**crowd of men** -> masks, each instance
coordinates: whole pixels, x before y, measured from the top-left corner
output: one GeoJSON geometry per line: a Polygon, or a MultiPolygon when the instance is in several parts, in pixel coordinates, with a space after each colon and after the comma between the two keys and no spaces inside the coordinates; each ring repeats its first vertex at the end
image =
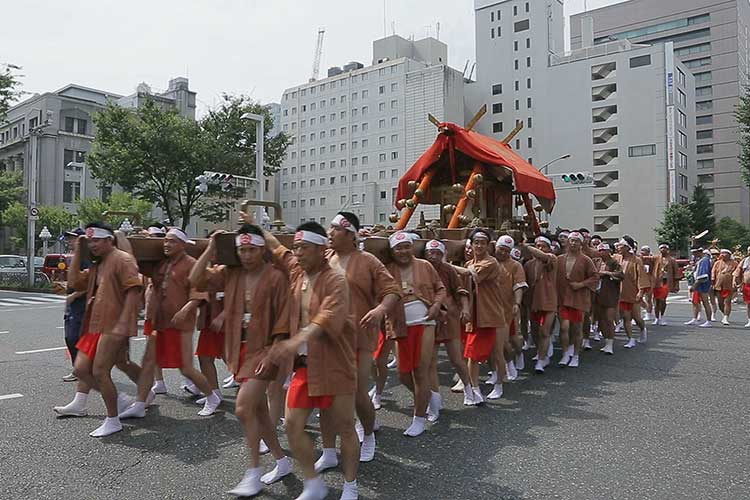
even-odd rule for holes
{"type": "MultiPolygon", "coordinates": [[[[341,499],[358,499],[357,464],[375,459],[377,416],[390,368],[398,367],[399,380],[413,395],[413,417],[403,436],[418,437],[439,417],[442,403],[437,365],[439,347],[444,346],[456,377],[452,392],[462,393],[467,408],[503,397],[503,386],[527,368],[542,375],[553,360],[553,333],[559,337],[560,367],[576,368],[598,340],[603,354],[614,355],[616,329],[623,328],[628,339],[623,348],[633,349],[647,341],[651,311],[654,325],[664,325],[668,294],[679,290],[680,270],[667,245],[660,245],[658,256],[626,236],[612,246],[584,229],[522,241],[521,233],[499,234],[478,227],[470,232],[460,264],[449,262],[446,241],[429,240],[422,255],[416,255],[417,234],[401,230],[388,236],[391,258],[387,264],[361,249],[360,224],[354,213],[340,212],[327,229],[312,221],[298,226],[290,249],[248,217],[232,237],[239,266],[218,264],[218,233],[212,235],[204,252],[195,260],[186,250],[195,243],[181,228],[149,227],[143,236],[163,239],[164,258],[155,263],[137,262],[127,240],[100,221],[69,234],[75,250],[68,273],[69,292],[65,334],[75,368],[65,379],[78,382],[73,401],[53,410],[64,416],[87,416],[90,390],[100,392],[108,415],[91,436],[104,437],[122,430],[121,420],[145,417],[157,394],[166,392],[161,369],[178,368],[188,381],[185,389],[199,397],[200,416],[211,416],[223,402],[215,361],[221,358],[231,374],[224,387],[239,387],[234,411],[243,427],[249,453],[249,466],[240,482],[228,493],[250,497],[292,472],[291,462],[278,441],[278,424],[282,420],[292,454],[300,466],[305,486],[298,500],[324,499],[328,490],[320,473],[340,465],[335,440],[340,439],[340,461],[345,480],[341,499]],[[138,334],[138,316],[145,309],[143,333],[148,339],[140,365],[130,360],[128,342],[138,334]],[[323,449],[318,458],[305,428],[314,410],[319,410],[323,449]],[[136,384],[136,398],[118,392],[110,375],[114,365],[136,384]],[[263,473],[259,456],[270,452],[276,461],[273,470],[263,473]],[[483,363],[491,370],[484,385],[479,376],[483,363]],[[201,332],[194,352],[192,348],[195,328],[201,332]]],[[[725,254],[716,262],[695,248],[695,269],[690,280],[695,313],[691,324],[711,324],[711,289],[727,322],[735,289],[741,285],[746,304],[750,302],[750,256],[739,265],[725,254]],[[705,309],[705,321],[700,323],[700,305],[705,309]]]]}

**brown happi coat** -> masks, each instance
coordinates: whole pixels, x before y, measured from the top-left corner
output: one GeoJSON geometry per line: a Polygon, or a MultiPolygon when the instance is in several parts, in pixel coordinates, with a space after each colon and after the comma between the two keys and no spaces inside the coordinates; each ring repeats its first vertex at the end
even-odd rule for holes
{"type": "MultiPolygon", "coordinates": [[[[133,288],[142,288],[142,281],[135,258],[131,255],[119,249],[115,248],[99,262],[95,263],[89,269],[69,274],[69,286],[76,291],[87,291],[87,304],[81,333],[92,333],[111,334],[119,319],[125,303],[126,292],[133,288]]],[[[127,336],[136,336],[135,315],[132,322],[134,327],[128,329],[127,336]]]]}
{"type": "Polygon", "coordinates": [[[154,331],[163,331],[170,328],[182,331],[194,331],[196,323],[197,311],[193,312],[182,323],[174,324],[173,319],[174,315],[178,312],[191,300],[204,300],[206,295],[198,292],[190,285],[189,276],[196,259],[184,253],[179,256],[171,259],[165,258],[156,265],[151,275],[152,283],[152,288],[146,307],[146,316],[151,320],[154,331]],[[166,281],[166,290],[163,289],[163,285],[166,281]]]}
{"type": "MultiPolygon", "coordinates": [[[[360,320],[381,302],[386,295],[393,294],[400,295],[400,289],[391,275],[383,264],[372,254],[355,249],[349,256],[346,269],[346,277],[350,293],[350,304],[358,334],[357,343],[357,349],[372,352],[377,348],[378,338],[378,331],[360,327],[360,320]]],[[[329,250],[328,255],[330,261],[333,252],[329,250]]]]}
{"type": "Polygon", "coordinates": [[[262,267],[256,288],[253,293],[250,322],[247,328],[244,363],[240,366],[240,351],[242,343],[242,324],[245,311],[246,271],[241,267],[214,266],[208,269],[202,278],[195,283],[196,288],[201,291],[215,292],[224,291],[224,327],[225,337],[224,354],[230,371],[242,378],[252,378],[255,367],[250,365],[259,353],[272,344],[276,336],[289,334],[289,282],[283,272],[266,263],[262,267]]]}
{"type": "Polygon", "coordinates": [[[513,307],[515,304],[515,291],[520,288],[528,287],[525,272],[522,265],[511,258],[504,261],[498,261],[501,269],[501,274],[500,279],[502,294],[502,305],[506,319],[510,323],[513,319],[513,307]]]}
{"type": "MultiPolygon", "coordinates": [[[[422,259],[412,258],[412,295],[422,301],[429,309],[433,304],[438,303],[444,306],[446,298],[446,289],[439,275],[430,262],[422,259]]],[[[403,338],[407,336],[407,328],[403,300],[401,299],[387,318],[386,333],[387,338],[403,338]]],[[[394,262],[390,262],[387,268],[399,287],[402,282],[400,267],[394,262]]],[[[403,299],[403,290],[400,291],[403,299]]]]}
{"type": "Polygon", "coordinates": [[[545,262],[536,257],[528,262],[525,267],[531,295],[530,308],[531,312],[552,312],[557,311],[558,307],[557,272],[557,265],[558,261],[556,256],[552,254],[547,254],[547,261],[545,262]]]}
{"type": "MultiPolygon", "coordinates": [[[[357,334],[349,302],[349,291],[345,277],[325,263],[314,282],[309,309],[311,322],[317,325],[324,331],[319,335],[311,337],[307,344],[308,391],[310,396],[354,394],[356,387],[356,362],[357,334]]],[[[289,298],[289,331],[292,336],[296,335],[303,327],[301,320],[303,284],[307,279],[304,271],[290,250],[281,245],[273,253],[274,262],[288,275],[291,294],[289,298]]]]}
{"type": "Polygon", "coordinates": [[[460,321],[461,303],[461,297],[469,298],[469,292],[465,286],[463,280],[454,266],[446,262],[440,262],[436,268],[442,282],[446,289],[446,297],[444,304],[446,307],[446,314],[438,322],[435,337],[435,341],[445,341],[459,338],[461,327],[460,321]]]}
{"type": "Polygon", "coordinates": [[[502,273],[498,262],[494,257],[488,256],[482,260],[473,259],[467,262],[467,267],[472,273],[475,285],[475,297],[473,313],[473,327],[478,328],[499,328],[509,324],[502,308],[502,293],[500,279],[502,273]]]}
{"type": "Polygon", "coordinates": [[[679,292],[679,282],[678,278],[679,274],[679,267],[675,259],[671,256],[665,257],[659,255],[654,258],[654,260],[651,271],[652,271],[652,281],[654,287],[659,287],[665,284],[670,292],[679,292]],[[666,276],[666,283],[662,280],[666,276]]]}
{"type": "Polygon", "coordinates": [[[567,274],[566,265],[566,261],[568,254],[558,256],[557,271],[558,305],[586,312],[591,310],[591,304],[592,292],[595,288],[598,282],[598,278],[597,271],[591,258],[581,253],[577,257],[569,275],[567,274]],[[572,283],[581,283],[585,286],[575,291],[570,285],[572,283]]]}
{"type": "Polygon", "coordinates": [[[718,291],[725,290],[734,290],[733,275],[738,265],[735,260],[724,261],[720,259],[714,263],[712,270],[712,276],[713,288],[718,291]]]}
{"type": "Polygon", "coordinates": [[[650,287],[650,281],[649,277],[645,271],[642,260],[631,253],[625,258],[618,254],[613,256],[620,266],[623,273],[623,278],[621,285],[620,301],[633,304],[637,302],[637,296],[640,291],[650,287]]]}

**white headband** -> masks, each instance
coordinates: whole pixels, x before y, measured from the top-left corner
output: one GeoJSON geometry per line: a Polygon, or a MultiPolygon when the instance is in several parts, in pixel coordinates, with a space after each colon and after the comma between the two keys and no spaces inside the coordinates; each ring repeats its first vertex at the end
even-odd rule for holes
{"type": "Polygon", "coordinates": [[[443,255],[446,255],[446,249],[445,245],[441,242],[433,239],[429,241],[426,245],[426,250],[437,250],[443,253],[443,255]]]}
{"type": "Polygon", "coordinates": [[[628,241],[624,239],[620,239],[622,240],[619,240],[618,244],[622,246],[626,246],[628,249],[632,250],[632,247],[628,241]]]}
{"type": "Polygon", "coordinates": [[[316,233],[309,231],[303,230],[301,231],[297,231],[294,236],[294,241],[304,241],[315,245],[324,246],[328,244],[328,238],[316,233]]]}
{"type": "Polygon", "coordinates": [[[547,238],[543,236],[540,236],[536,238],[535,243],[544,243],[549,246],[551,247],[552,246],[551,241],[547,238]]]}
{"type": "Polygon", "coordinates": [[[496,247],[504,247],[509,249],[513,248],[515,243],[512,237],[511,237],[507,235],[503,235],[498,238],[498,239],[496,243],[496,247]]]}
{"type": "Polygon", "coordinates": [[[661,250],[662,249],[669,249],[669,246],[666,244],[660,244],[658,248],[661,250]]]}
{"type": "Polygon", "coordinates": [[[191,240],[184,231],[178,228],[174,227],[169,229],[169,231],[165,234],[168,236],[173,236],[187,244],[191,245],[195,245],[195,241],[191,240]]]}
{"type": "Polygon", "coordinates": [[[418,239],[418,236],[413,233],[410,233],[402,231],[395,233],[389,237],[389,244],[391,249],[402,243],[413,243],[414,240],[418,239]]]}
{"type": "Polygon", "coordinates": [[[235,239],[235,246],[238,247],[245,245],[248,245],[258,247],[265,247],[265,242],[264,238],[256,234],[248,233],[243,233],[237,235],[235,239]]]}
{"type": "Polygon", "coordinates": [[[520,249],[516,248],[512,248],[510,252],[511,257],[515,260],[520,261],[522,257],[522,254],[520,249]]]}
{"type": "Polygon", "coordinates": [[[485,239],[489,241],[490,239],[489,235],[483,231],[479,231],[475,233],[471,236],[472,243],[474,239],[480,238],[485,239]]]}
{"type": "Polygon", "coordinates": [[[575,232],[575,231],[568,234],[568,240],[572,240],[575,239],[581,242],[585,241],[584,240],[583,235],[579,232],[575,232]]]}
{"type": "Polygon", "coordinates": [[[722,249],[721,248],[720,253],[725,253],[730,255],[733,253],[728,249],[722,249]]]}
{"type": "Polygon", "coordinates": [[[345,229],[351,232],[356,233],[357,231],[353,224],[341,214],[337,214],[331,222],[331,226],[337,226],[345,229]]]}
{"type": "Polygon", "coordinates": [[[641,247],[641,251],[649,251],[650,253],[651,249],[649,246],[645,245],[641,247]]]}
{"type": "Polygon", "coordinates": [[[90,239],[104,239],[109,238],[114,239],[113,233],[108,230],[103,228],[94,227],[90,227],[85,230],[86,237],[90,239]]]}
{"type": "Polygon", "coordinates": [[[611,251],[611,248],[609,244],[607,243],[601,243],[597,248],[598,251],[611,251]]]}
{"type": "Polygon", "coordinates": [[[165,235],[165,233],[164,229],[154,226],[152,226],[148,228],[147,232],[151,235],[165,235]]]}

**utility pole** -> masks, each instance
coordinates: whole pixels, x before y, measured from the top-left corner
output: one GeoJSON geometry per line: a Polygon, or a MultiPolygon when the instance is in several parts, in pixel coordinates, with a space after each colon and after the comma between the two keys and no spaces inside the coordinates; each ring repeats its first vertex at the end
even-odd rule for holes
{"type": "Polygon", "coordinates": [[[39,164],[39,138],[44,134],[44,129],[52,124],[52,119],[53,113],[47,110],[46,120],[39,125],[29,130],[30,136],[30,149],[29,153],[30,159],[28,163],[29,173],[28,171],[27,204],[27,263],[28,283],[30,287],[34,287],[34,275],[35,271],[34,260],[35,254],[36,220],[38,219],[37,196],[37,180],[39,164]]]}
{"type": "MultiPolygon", "coordinates": [[[[254,121],[256,124],[256,163],[255,161],[256,171],[255,175],[258,184],[257,201],[265,201],[264,193],[265,189],[264,156],[264,116],[251,113],[246,113],[241,116],[241,119],[254,121]]],[[[264,209],[261,205],[257,209],[256,222],[261,223],[263,219],[264,209]]]]}

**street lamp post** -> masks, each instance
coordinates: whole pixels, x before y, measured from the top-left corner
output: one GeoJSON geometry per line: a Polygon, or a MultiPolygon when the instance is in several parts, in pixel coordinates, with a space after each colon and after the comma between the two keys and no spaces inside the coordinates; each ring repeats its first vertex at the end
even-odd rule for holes
{"type": "Polygon", "coordinates": [[[48,229],[45,225],[39,235],[39,238],[42,240],[43,244],[43,257],[46,257],[48,252],[48,242],[52,237],[52,235],[48,229]]]}
{"type": "MultiPolygon", "coordinates": [[[[244,113],[240,119],[254,121],[256,124],[256,170],[255,175],[258,185],[258,191],[256,196],[258,201],[264,201],[265,182],[264,163],[264,116],[252,113],[244,113]]],[[[263,219],[264,211],[263,206],[257,206],[256,219],[260,224],[263,219]]]]}
{"type": "Polygon", "coordinates": [[[36,229],[36,220],[38,219],[37,198],[37,180],[39,164],[39,137],[43,135],[44,129],[52,124],[53,112],[47,111],[45,121],[35,127],[29,129],[30,139],[29,151],[30,155],[27,193],[28,193],[27,210],[27,263],[28,283],[30,287],[34,287],[34,276],[35,268],[34,264],[36,229]]]}
{"type": "Polygon", "coordinates": [[[552,160],[541,167],[539,169],[540,172],[546,174],[546,169],[551,165],[556,162],[570,158],[571,154],[566,154],[552,160]]]}

